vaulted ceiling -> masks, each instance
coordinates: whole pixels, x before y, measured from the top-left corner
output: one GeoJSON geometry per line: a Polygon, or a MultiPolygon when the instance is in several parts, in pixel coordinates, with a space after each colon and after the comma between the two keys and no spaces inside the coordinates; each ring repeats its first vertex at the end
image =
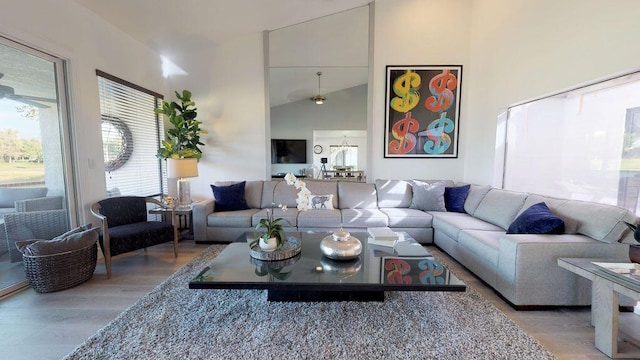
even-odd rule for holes
{"type": "Polygon", "coordinates": [[[213,46],[238,36],[268,30],[273,30],[300,23],[368,4],[371,0],[186,0],[182,1],[168,0],[75,0],[113,25],[162,54],[169,56],[194,49],[194,47],[213,46]]]}
{"type": "MultiPolygon", "coordinates": [[[[280,29],[339,13],[368,4],[373,0],[187,0],[183,1],[167,0],[74,0],[78,3],[99,15],[108,22],[177,64],[189,54],[204,48],[213,49],[219,44],[247,34],[280,29]]],[[[273,105],[299,100],[317,92],[317,81],[314,74],[318,69],[310,69],[302,78],[299,74],[301,65],[297,63],[297,73],[283,74],[281,78],[272,77],[275,88],[283,91],[271,92],[273,105]]],[[[357,69],[358,73],[346,75],[342,69],[333,70],[329,69],[324,70],[323,87],[325,92],[335,91],[366,83],[366,70],[357,69]]],[[[308,64],[317,67],[322,67],[322,64],[308,64]]],[[[291,48],[300,48],[292,43],[291,48]]]]}

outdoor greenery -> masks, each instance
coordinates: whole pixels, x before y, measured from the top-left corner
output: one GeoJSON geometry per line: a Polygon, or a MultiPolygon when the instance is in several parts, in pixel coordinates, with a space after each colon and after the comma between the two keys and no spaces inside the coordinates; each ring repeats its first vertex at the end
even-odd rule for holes
{"type": "Polygon", "coordinates": [[[36,163],[25,161],[15,161],[11,163],[0,161],[0,184],[11,184],[34,183],[44,182],[44,178],[45,174],[44,165],[42,162],[36,163]]]}
{"type": "Polygon", "coordinates": [[[43,154],[41,142],[40,140],[32,139],[22,139],[18,137],[18,131],[14,129],[5,129],[0,131],[0,158],[5,162],[11,163],[18,160],[26,160],[28,161],[42,163],[43,159],[43,154]]]}

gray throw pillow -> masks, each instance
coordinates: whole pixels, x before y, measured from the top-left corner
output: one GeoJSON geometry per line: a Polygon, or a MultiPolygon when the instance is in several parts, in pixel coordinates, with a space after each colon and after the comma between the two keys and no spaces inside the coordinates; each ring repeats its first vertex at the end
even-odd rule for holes
{"type": "Polygon", "coordinates": [[[431,184],[415,180],[411,181],[413,191],[413,195],[410,208],[425,211],[439,211],[446,212],[445,202],[444,198],[445,186],[444,182],[437,182],[431,184]]]}
{"type": "Polygon", "coordinates": [[[23,254],[30,256],[38,256],[58,254],[81,249],[96,243],[98,239],[98,233],[100,228],[92,228],[92,229],[76,232],[67,236],[63,237],[60,236],[50,240],[24,241],[16,244],[23,254]]]}

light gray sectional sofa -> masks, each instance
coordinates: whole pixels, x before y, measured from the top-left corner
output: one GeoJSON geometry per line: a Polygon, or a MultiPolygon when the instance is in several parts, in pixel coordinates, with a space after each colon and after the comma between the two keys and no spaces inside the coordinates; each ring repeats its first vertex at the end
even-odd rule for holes
{"type": "MultiPolygon", "coordinates": [[[[319,210],[297,211],[295,201],[298,190],[282,181],[246,181],[245,196],[250,209],[244,210],[215,212],[215,199],[211,199],[195,204],[193,210],[194,237],[198,241],[234,242],[244,231],[251,231],[272,205],[285,204],[288,208],[286,212],[276,208],[275,216],[288,220],[288,229],[300,231],[331,231],[342,225],[349,231],[366,231],[367,227],[389,226],[396,231],[405,231],[423,244],[435,244],[478,276],[515,307],[540,306],[586,305],[591,303],[591,283],[557,266],[557,257],[612,258],[628,260],[628,245],[618,242],[631,240],[632,235],[622,221],[634,222],[638,219],[629,211],[618,207],[582,201],[561,199],[472,185],[464,204],[464,212],[426,211],[410,208],[413,196],[411,181],[400,180],[378,180],[374,183],[305,180],[308,189],[315,195],[333,195],[333,210],[319,210]],[[523,211],[542,201],[565,222],[565,233],[560,235],[507,234],[506,229],[523,211]]],[[[457,186],[451,181],[442,181],[449,187],[457,186]]],[[[229,185],[233,181],[216,185],[229,185]]]]}

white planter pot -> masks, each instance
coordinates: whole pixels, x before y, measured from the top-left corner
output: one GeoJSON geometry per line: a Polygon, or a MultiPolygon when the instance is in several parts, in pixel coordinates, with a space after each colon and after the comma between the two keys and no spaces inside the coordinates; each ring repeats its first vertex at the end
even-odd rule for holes
{"type": "Polygon", "coordinates": [[[277,240],[275,237],[271,237],[266,240],[262,236],[259,241],[259,247],[260,247],[262,251],[269,252],[276,250],[277,246],[277,240]]]}

